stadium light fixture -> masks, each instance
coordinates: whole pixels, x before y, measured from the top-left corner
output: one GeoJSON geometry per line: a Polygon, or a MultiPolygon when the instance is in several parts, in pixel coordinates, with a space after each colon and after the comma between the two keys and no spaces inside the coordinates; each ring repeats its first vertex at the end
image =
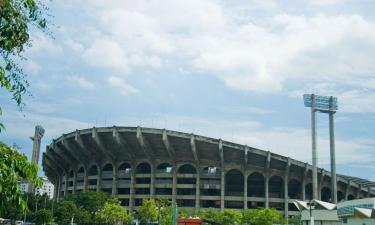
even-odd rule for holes
{"type": "Polygon", "coordinates": [[[312,167],[313,165],[312,174],[313,199],[318,199],[317,169],[317,162],[316,139],[316,117],[315,112],[328,113],[329,115],[330,146],[331,170],[331,185],[332,183],[331,191],[332,201],[335,205],[337,202],[337,189],[336,172],[335,153],[334,130],[334,114],[338,109],[337,98],[332,96],[323,96],[312,94],[304,94],[303,97],[305,107],[311,108],[311,118],[312,140],[312,167]]]}

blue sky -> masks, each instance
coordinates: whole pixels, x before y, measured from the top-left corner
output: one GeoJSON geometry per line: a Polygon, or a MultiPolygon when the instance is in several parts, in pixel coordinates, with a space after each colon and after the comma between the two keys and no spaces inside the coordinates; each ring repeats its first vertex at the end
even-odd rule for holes
{"type": "MultiPolygon", "coordinates": [[[[26,106],[21,113],[10,99],[11,96],[3,92],[0,97],[4,112],[3,120],[8,129],[0,135],[8,144],[17,143],[28,156],[32,147],[30,137],[36,124],[42,125],[46,130],[43,147],[61,134],[94,126],[140,126],[171,129],[218,138],[267,150],[306,162],[311,162],[310,117],[309,110],[303,106],[302,93],[312,93],[337,96],[339,100],[339,110],[336,115],[337,172],[375,180],[375,128],[375,65],[372,61],[375,57],[375,3],[371,0],[311,0],[299,1],[253,0],[245,1],[185,0],[145,1],[67,0],[48,2],[53,38],[32,29],[32,46],[24,53],[28,60],[22,63],[31,85],[30,90],[33,96],[25,98],[26,106]]],[[[328,117],[324,114],[318,114],[318,131],[319,166],[329,169],[328,117]]]]}

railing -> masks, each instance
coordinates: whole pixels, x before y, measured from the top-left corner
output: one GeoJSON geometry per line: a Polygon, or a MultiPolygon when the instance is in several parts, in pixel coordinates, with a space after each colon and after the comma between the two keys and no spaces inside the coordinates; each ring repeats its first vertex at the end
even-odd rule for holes
{"type": "Polygon", "coordinates": [[[131,182],[131,180],[118,180],[117,183],[120,184],[130,184],[131,182]]]}
{"type": "Polygon", "coordinates": [[[101,184],[111,184],[114,182],[111,180],[103,180],[102,179],[101,184]]]}
{"type": "Polygon", "coordinates": [[[77,177],[81,178],[84,177],[84,173],[77,173],[77,177]]]}

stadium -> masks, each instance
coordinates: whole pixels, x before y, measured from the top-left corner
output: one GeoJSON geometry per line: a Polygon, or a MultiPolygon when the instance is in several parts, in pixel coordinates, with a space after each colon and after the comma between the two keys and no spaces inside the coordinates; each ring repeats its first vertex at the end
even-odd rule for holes
{"type": "MultiPolygon", "coordinates": [[[[131,210],[142,204],[142,199],[153,198],[167,198],[176,203],[180,207],[195,209],[208,208],[212,207],[222,209],[227,208],[236,209],[266,207],[272,207],[289,216],[297,212],[292,200],[308,200],[312,198],[312,166],[306,163],[266,151],[222,140],[191,134],[161,129],[134,127],[119,127],[113,126],[78,130],[61,136],[48,145],[43,156],[42,164],[46,175],[55,185],[55,198],[59,199],[70,193],[75,193],[87,190],[107,192],[118,198],[123,206],[127,207],[131,210]]],[[[337,175],[337,191],[338,201],[356,199],[375,196],[374,183],[364,179],[341,175],[337,175]]],[[[330,173],[323,169],[318,169],[318,190],[319,199],[325,201],[331,201],[331,180],[330,173]]]]}

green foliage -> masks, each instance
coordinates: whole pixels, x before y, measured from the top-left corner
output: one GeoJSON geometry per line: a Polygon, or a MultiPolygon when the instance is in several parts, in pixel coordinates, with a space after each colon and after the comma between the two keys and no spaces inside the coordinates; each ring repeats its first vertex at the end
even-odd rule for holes
{"type": "Polygon", "coordinates": [[[59,202],[55,211],[55,222],[59,224],[68,224],[70,223],[72,218],[77,210],[77,207],[73,201],[63,200],[59,202]]]}
{"type": "Polygon", "coordinates": [[[144,223],[152,222],[157,221],[158,217],[158,208],[155,200],[153,199],[145,199],[139,209],[139,213],[141,222],[144,223]]]}
{"type": "Polygon", "coordinates": [[[46,27],[47,22],[44,16],[46,9],[39,1],[33,0],[0,0],[0,53],[1,57],[0,64],[0,87],[4,88],[12,94],[12,98],[16,102],[18,106],[22,106],[22,96],[27,92],[27,88],[29,85],[22,70],[15,61],[25,59],[21,55],[26,46],[31,46],[29,31],[30,26],[33,26],[42,31],[45,32],[47,28],[46,27]]]}
{"type": "Polygon", "coordinates": [[[301,216],[299,215],[297,216],[293,216],[293,217],[289,219],[289,224],[295,225],[299,225],[303,224],[301,222],[301,216]]]}
{"type": "Polygon", "coordinates": [[[68,196],[64,198],[64,200],[68,200],[74,202],[75,205],[79,208],[83,209],[88,212],[90,221],[90,223],[95,223],[95,213],[99,210],[103,208],[104,204],[108,201],[110,197],[108,193],[100,192],[86,191],[88,192],[83,192],[77,193],[73,195],[68,195],[68,196]]]}
{"type": "Polygon", "coordinates": [[[124,223],[127,224],[132,222],[133,221],[133,217],[130,213],[129,215],[127,211],[124,207],[121,206],[119,201],[117,200],[109,200],[104,204],[104,208],[96,213],[96,217],[99,222],[107,224],[120,224],[124,223]]]}
{"type": "Polygon", "coordinates": [[[251,210],[247,209],[243,211],[242,216],[242,221],[240,221],[244,224],[255,225],[271,225],[281,221],[282,219],[281,215],[274,209],[272,208],[263,208],[259,209],[253,209],[251,210]]]}
{"type": "Polygon", "coordinates": [[[27,210],[27,206],[26,202],[21,193],[20,187],[19,183],[23,180],[26,179],[33,183],[35,187],[40,187],[42,184],[42,180],[37,176],[38,168],[37,164],[28,162],[27,157],[23,154],[15,150],[0,142],[0,169],[1,173],[0,178],[0,217],[5,213],[8,207],[12,205],[14,207],[23,211],[27,210]]]}
{"type": "Polygon", "coordinates": [[[52,222],[53,220],[52,211],[48,209],[40,209],[42,210],[38,210],[34,215],[33,223],[34,221],[36,225],[48,224],[52,222]]]}
{"type": "Polygon", "coordinates": [[[236,224],[240,223],[242,218],[242,214],[238,211],[225,209],[219,213],[217,220],[218,223],[224,225],[229,225],[236,224]]]}

